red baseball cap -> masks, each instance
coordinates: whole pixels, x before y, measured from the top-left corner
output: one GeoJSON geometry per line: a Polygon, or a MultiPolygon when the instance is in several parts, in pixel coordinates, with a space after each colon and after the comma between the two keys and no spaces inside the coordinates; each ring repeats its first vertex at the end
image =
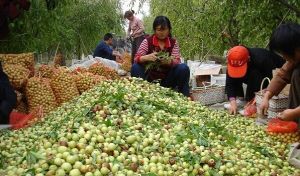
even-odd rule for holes
{"type": "Polygon", "coordinates": [[[249,53],[248,49],[242,46],[235,46],[228,51],[227,56],[227,67],[229,76],[233,78],[239,78],[244,77],[247,71],[248,62],[249,58],[249,53]]]}

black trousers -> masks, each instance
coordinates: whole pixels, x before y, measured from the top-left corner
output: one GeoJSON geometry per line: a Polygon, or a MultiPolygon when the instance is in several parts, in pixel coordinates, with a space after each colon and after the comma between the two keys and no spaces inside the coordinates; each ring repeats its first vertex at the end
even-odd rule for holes
{"type": "Polygon", "coordinates": [[[133,39],[132,43],[132,47],[131,58],[133,64],[134,60],[135,55],[138,50],[140,45],[144,39],[144,36],[143,35],[139,37],[133,39]]]}
{"type": "MultiPolygon", "coordinates": [[[[256,92],[260,91],[260,87],[263,79],[266,77],[272,79],[272,75],[270,75],[263,73],[258,70],[255,69],[249,70],[247,74],[247,79],[244,80],[243,83],[247,84],[246,93],[244,96],[244,91],[242,86],[237,89],[237,91],[236,95],[239,97],[244,97],[246,101],[251,101],[255,96],[255,92],[256,92]]],[[[263,89],[267,87],[268,86],[268,82],[266,81],[263,85],[263,89]]]]}
{"type": "Polygon", "coordinates": [[[298,107],[299,105],[300,107],[300,63],[294,70],[292,74],[291,81],[291,85],[289,95],[289,108],[293,109],[298,107]]]}

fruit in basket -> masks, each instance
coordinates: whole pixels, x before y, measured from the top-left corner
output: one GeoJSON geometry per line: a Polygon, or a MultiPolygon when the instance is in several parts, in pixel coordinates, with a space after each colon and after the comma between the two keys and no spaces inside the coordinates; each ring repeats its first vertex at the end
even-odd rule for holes
{"type": "Polygon", "coordinates": [[[56,100],[53,92],[50,86],[50,80],[45,78],[33,77],[29,79],[27,84],[26,87],[26,94],[29,107],[29,111],[32,111],[41,106],[43,110],[44,113],[46,114],[55,109],[57,106],[56,100]]]}
{"type": "Polygon", "coordinates": [[[68,101],[78,96],[79,96],[79,92],[76,86],[76,84],[74,78],[70,73],[69,71],[64,68],[59,68],[57,69],[56,69],[50,81],[52,89],[56,98],[57,102],[59,105],[68,101]]]}
{"type": "Polygon", "coordinates": [[[30,73],[30,71],[24,67],[19,65],[10,64],[7,64],[3,65],[3,70],[7,75],[9,79],[9,80],[12,85],[14,89],[19,90],[25,85],[29,77],[30,73]]]}

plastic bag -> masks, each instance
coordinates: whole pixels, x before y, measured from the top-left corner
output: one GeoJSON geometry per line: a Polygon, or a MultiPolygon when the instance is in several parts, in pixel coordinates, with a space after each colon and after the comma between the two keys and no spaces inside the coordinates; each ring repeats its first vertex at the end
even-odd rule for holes
{"type": "Polygon", "coordinates": [[[252,100],[245,105],[244,110],[244,116],[249,117],[256,117],[256,114],[257,110],[255,101],[254,99],[252,100]]]}
{"type": "Polygon", "coordinates": [[[95,57],[94,60],[98,62],[100,62],[106,66],[115,70],[116,71],[120,69],[120,64],[115,61],[99,57],[95,57]]]}
{"type": "Polygon", "coordinates": [[[288,162],[295,167],[295,168],[300,169],[300,143],[297,142],[297,143],[292,144],[290,148],[290,152],[288,158],[288,162]]]}
{"type": "Polygon", "coordinates": [[[9,122],[11,126],[11,128],[15,130],[19,129],[24,128],[32,124],[38,120],[39,119],[43,117],[43,112],[41,107],[39,107],[32,111],[31,113],[27,114],[16,112],[11,112],[9,122]]]}
{"type": "Polygon", "coordinates": [[[290,121],[285,121],[275,118],[276,119],[271,119],[269,122],[266,130],[268,131],[266,132],[275,133],[292,133],[296,132],[298,128],[298,124],[296,122],[290,121]]]}

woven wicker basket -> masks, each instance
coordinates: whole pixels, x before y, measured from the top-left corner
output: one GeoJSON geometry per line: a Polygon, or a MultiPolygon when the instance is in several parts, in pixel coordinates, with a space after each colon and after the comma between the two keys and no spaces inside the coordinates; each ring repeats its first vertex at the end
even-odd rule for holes
{"type": "Polygon", "coordinates": [[[199,102],[204,105],[209,105],[222,102],[225,101],[225,86],[217,85],[209,85],[211,86],[197,87],[192,89],[192,96],[194,100],[199,102]]]}
{"type": "MultiPolygon", "coordinates": [[[[276,110],[280,110],[288,108],[288,96],[281,94],[277,95],[279,96],[273,96],[269,101],[269,108],[273,109],[275,113],[276,112],[278,111],[276,110]]],[[[265,91],[266,90],[262,90],[263,85],[266,80],[270,83],[270,79],[266,77],[266,78],[263,79],[261,83],[260,90],[259,92],[255,93],[255,97],[256,105],[258,106],[262,103],[265,91]]]]}

